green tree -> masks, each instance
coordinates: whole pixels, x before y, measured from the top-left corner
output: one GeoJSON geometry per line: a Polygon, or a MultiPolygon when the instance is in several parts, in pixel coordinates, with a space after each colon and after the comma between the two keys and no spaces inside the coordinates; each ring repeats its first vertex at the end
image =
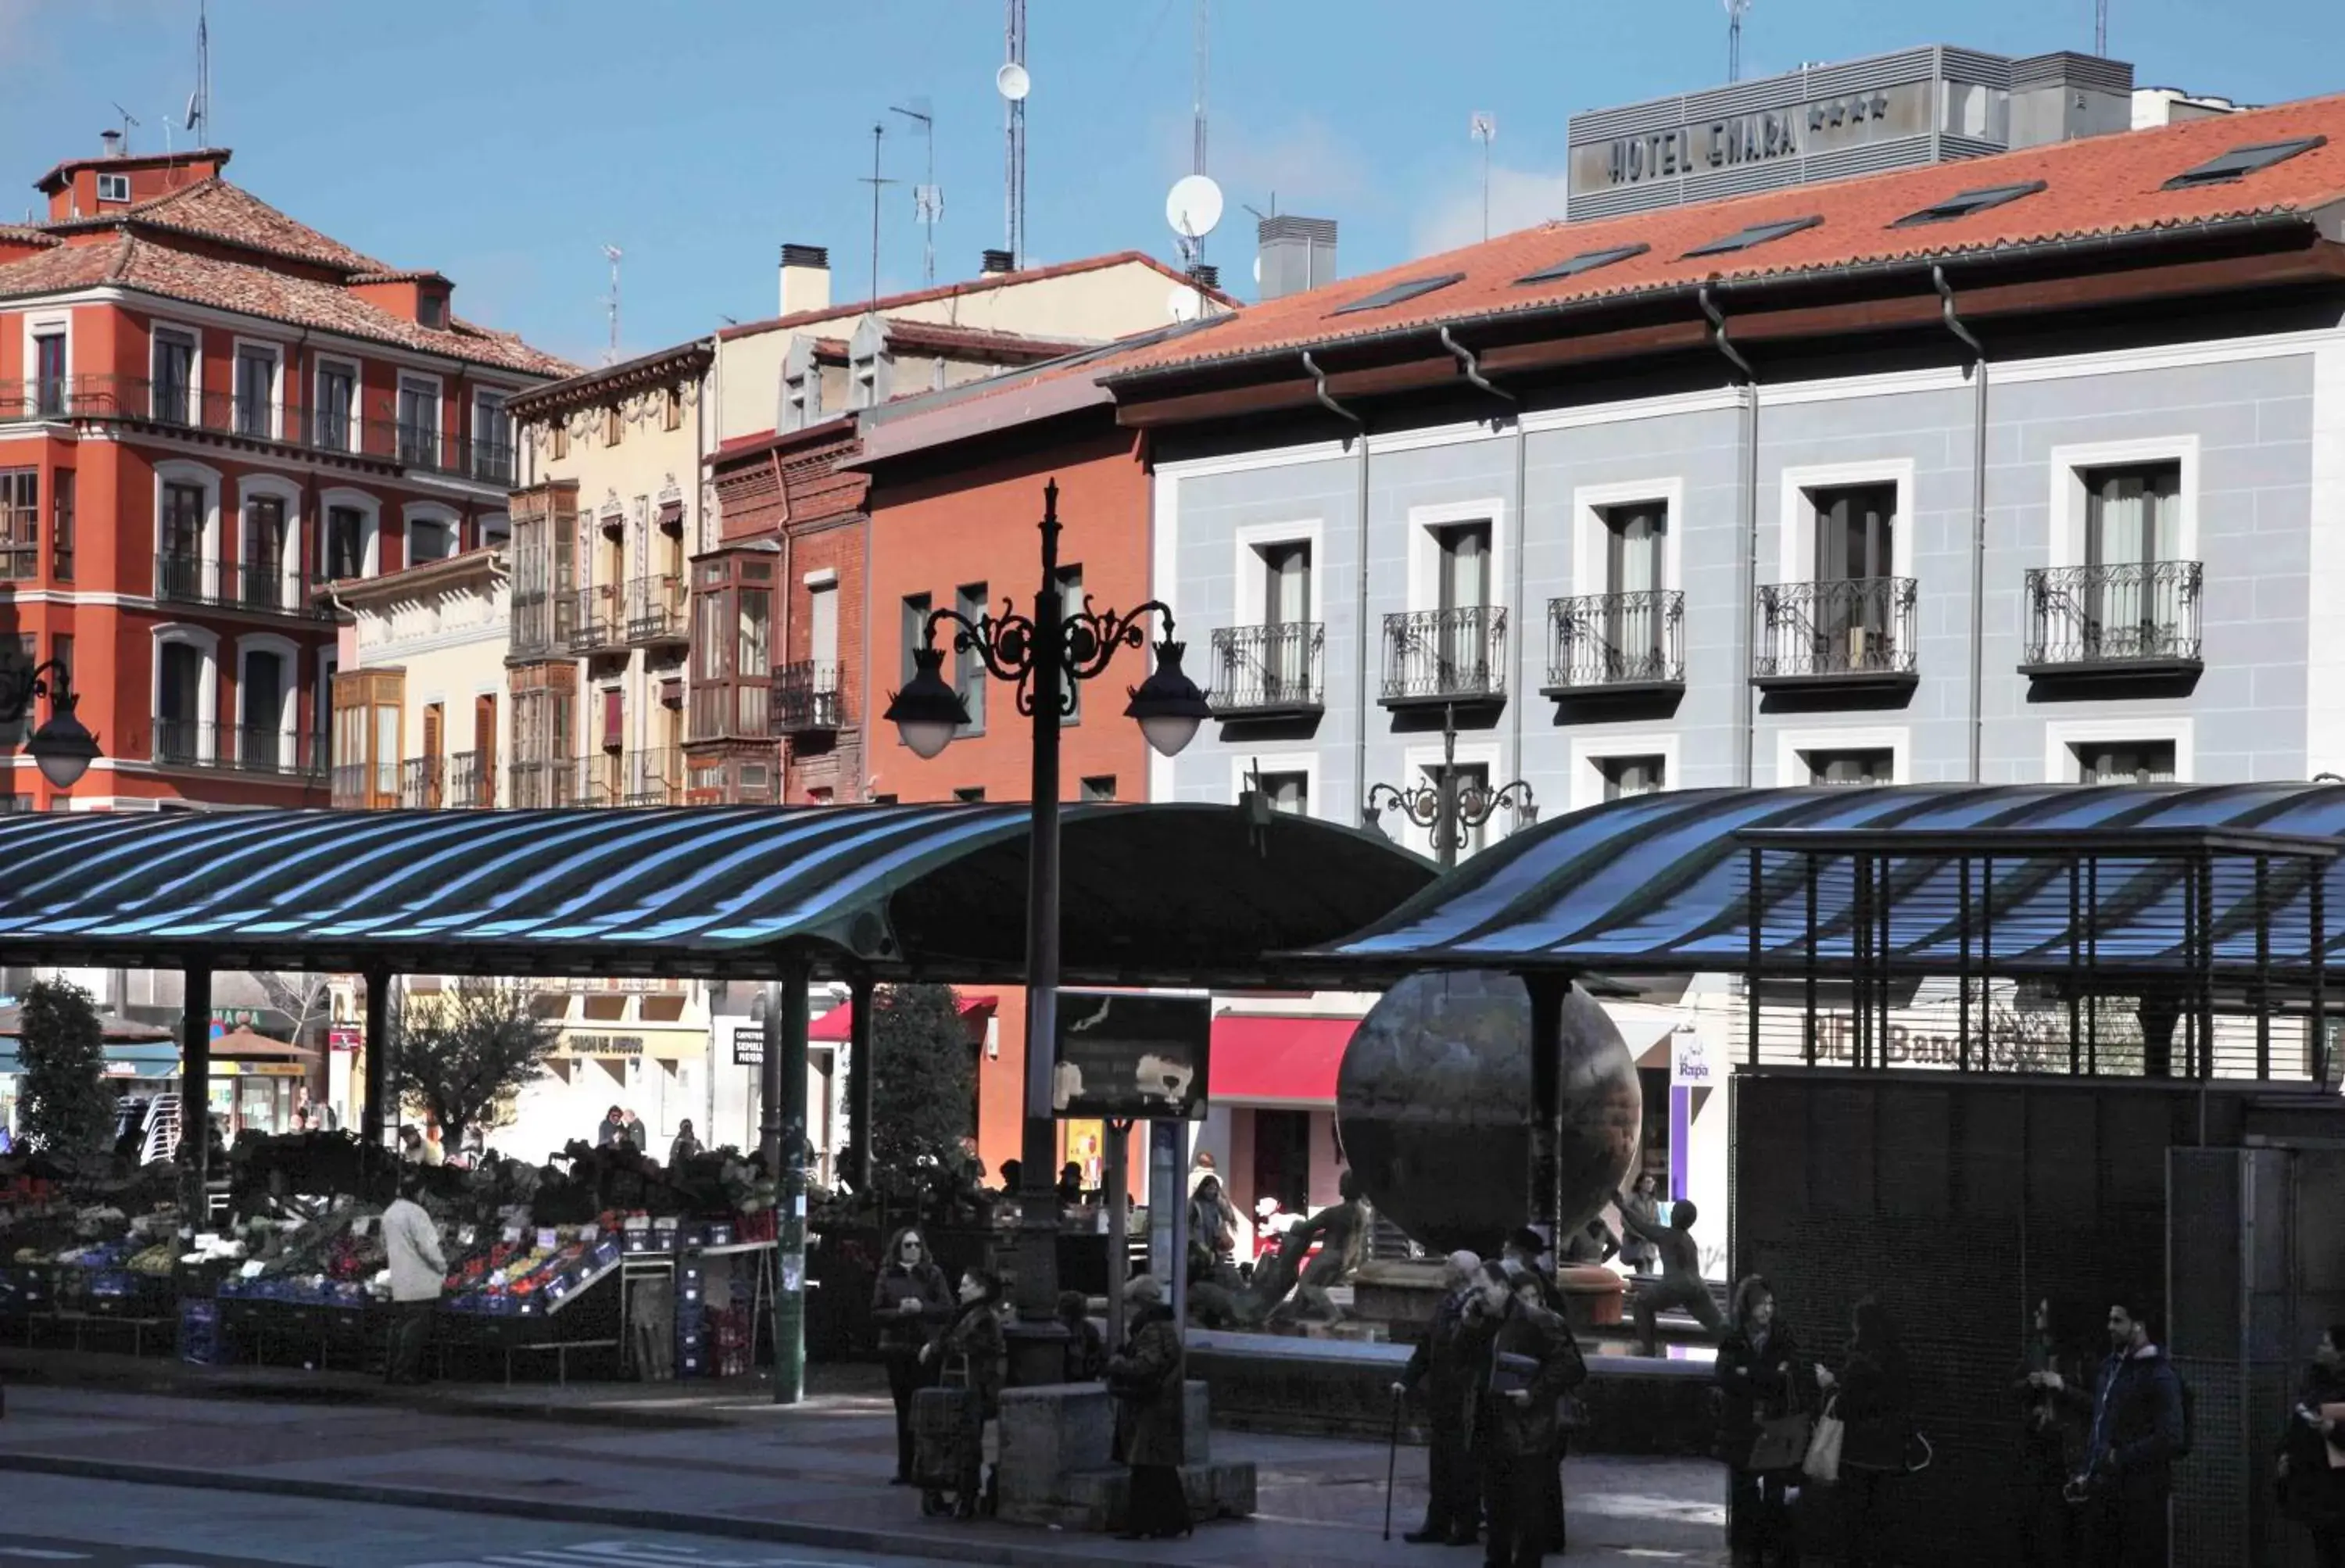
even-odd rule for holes
{"type": "Polygon", "coordinates": [[[21,1121],[26,1142],[74,1175],[100,1174],[109,1166],[118,1101],[105,1083],[105,1054],[101,1023],[92,996],[77,986],[61,981],[39,981],[25,988],[20,1010],[19,1053],[24,1070],[19,1099],[21,1121]]]}
{"type": "Polygon", "coordinates": [[[872,1166],[874,1188],[891,1203],[916,1201],[942,1179],[957,1178],[969,1166],[974,1105],[974,1064],[968,1034],[953,990],[944,985],[911,984],[876,989],[871,1028],[873,1089],[872,1166]]]}
{"type": "Polygon", "coordinates": [[[533,1014],[526,988],[468,981],[452,993],[407,1000],[397,1009],[391,1031],[395,1044],[391,1079],[397,1104],[417,1103],[441,1126],[444,1145],[456,1148],[468,1126],[488,1124],[499,1104],[537,1079],[558,1041],[559,1030],[533,1014]]]}

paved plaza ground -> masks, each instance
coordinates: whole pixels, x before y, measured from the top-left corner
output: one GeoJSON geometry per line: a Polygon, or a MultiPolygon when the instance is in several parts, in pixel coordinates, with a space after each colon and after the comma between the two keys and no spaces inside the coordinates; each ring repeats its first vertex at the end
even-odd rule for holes
{"type": "MultiPolygon", "coordinates": [[[[1466,1563],[1473,1554],[1401,1543],[1423,1510],[1424,1451],[1400,1451],[1393,1542],[1382,1542],[1386,1451],[1376,1443],[1215,1431],[1215,1458],[1252,1460],[1259,1469],[1259,1516],[1201,1527],[1190,1541],[1127,1546],[1101,1537],[1009,1525],[922,1520],[915,1493],[886,1484],[894,1456],[890,1410],[870,1368],[823,1369],[804,1404],[777,1408],[758,1387],[608,1385],[514,1389],[452,1385],[384,1400],[365,1380],[299,1372],[262,1378],[115,1357],[5,1353],[0,1364],[12,1383],[0,1431],[0,1516],[27,1532],[35,1527],[15,1507],[57,1485],[140,1481],[142,1498],[177,1485],[251,1519],[290,1505],[263,1497],[429,1512],[435,1539],[463,1541],[467,1517],[508,1542],[514,1519],[561,1526],[560,1551],[624,1530],[814,1548],[798,1554],[699,1546],[706,1561],[864,1563],[881,1556],[1077,1568],[1091,1563],[1342,1565],[1466,1563]]],[[[1724,1562],[1721,1474],[1700,1461],[1575,1457],[1568,1470],[1572,1562],[1710,1564],[1724,1562]]],[[[371,1563],[462,1562],[453,1551],[366,1559],[371,1563]]],[[[255,1560],[302,1563],[310,1558],[256,1551],[255,1560]]],[[[690,1553],[642,1561],[695,1561],[690,1553]]]]}

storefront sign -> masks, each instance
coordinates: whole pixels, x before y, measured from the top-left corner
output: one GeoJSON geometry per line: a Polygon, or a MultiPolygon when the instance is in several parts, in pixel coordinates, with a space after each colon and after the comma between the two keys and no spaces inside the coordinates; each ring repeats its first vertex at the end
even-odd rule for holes
{"type": "Polygon", "coordinates": [[[1054,1111],[1058,1116],[1081,1119],[1202,1119],[1205,1114],[1211,1030],[1210,1004],[1206,998],[1067,990],[1059,997],[1053,1088],[1054,1111]]]}
{"type": "Polygon", "coordinates": [[[337,1025],[329,1030],[329,1045],[331,1052],[339,1054],[355,1054],[360,1049],[363,1040],[363,1031],[357,1026],[337,1025]]]}
{"type": "Polygon", "coordinates": [[[642,1056],[645,1050],[645,1041],[641,1035],[603,1034],[569,1032],[563,1035],[561,1044],[561,1054],[571,1056],[642,1056]]]}
{"type": "Polygon", "coordinates": [[[1716,1087],[1720,1074],[1711,1061],[1706,1043],[1700,1034],[1690,1030],[1681,1030],[1671,1036],[1671,1087],[1716,1087]]]}
{"type": "Polygon", "coordinates": [[[733,1059],[737,1066],[762,1066],[764,1060],[764,1030],[761,1024],[736,1025],[733,1032],[733,1059]]]}

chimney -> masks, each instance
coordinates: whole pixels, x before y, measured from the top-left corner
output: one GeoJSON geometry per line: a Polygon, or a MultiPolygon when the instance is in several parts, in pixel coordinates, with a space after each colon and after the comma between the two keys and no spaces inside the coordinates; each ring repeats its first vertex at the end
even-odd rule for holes
{"type": "Polygon", "coordinates": [[[980,275],[1006,274],[1014,270],[1014,259],[1011,253],[1006,249],[988,249],[981,252],[980,275]]]}
{"type": "Polygon", "coordinates": [[[2133,66],[2080,53],[2064,51],[2013,61],[2009,106],[2009,145],[2013,150],[2133,129],[2133,66]]]}
{"type": "Polygon", "coordinates": [[[1258,222],[1257,296],[1263,302],[1318,287],[1335,280],[1337,226],[1335,220],[1281,215],[1263,219],[1258,222]]]}
{"type": "Polygon", "coordinates": [[[785,315],[827,309],[831,303],[829,266],[827,248],[787,242],[781,247],[779,270],[779,313],[785,315]]]}
{"type": "Polygon", "coordinates": [[[1218,267],[1213,264],[1198,262],[1190,267],[1187,274],[1191,281],[1200,289],[1216,290],[1220,288],[1218,267]]]}
{"type": "Polygon", "coordinates": [[[117,129],[108,129],[101,133],[102,158],[117,158],[125,155],[124,133],[117,129]]]}

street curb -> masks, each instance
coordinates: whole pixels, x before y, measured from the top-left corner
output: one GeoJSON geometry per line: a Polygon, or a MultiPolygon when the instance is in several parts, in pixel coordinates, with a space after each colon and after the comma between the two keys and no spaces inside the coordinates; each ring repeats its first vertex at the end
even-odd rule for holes
{"type": "Polygon", "coordinates": [[[1004,1568],[1201,1568],[1198,1563],[1054,1548],[1035,1543],[878,1531],[574,1502],[511,1499],[442,1490],[271,1476],[0,1451],[0,1470],[137,1484],[313,1498],[320,1500],[574,1523],[605,1524],[624,1529],[756,1541],[868,1554],[939,1558],[1004,1568]]]}

